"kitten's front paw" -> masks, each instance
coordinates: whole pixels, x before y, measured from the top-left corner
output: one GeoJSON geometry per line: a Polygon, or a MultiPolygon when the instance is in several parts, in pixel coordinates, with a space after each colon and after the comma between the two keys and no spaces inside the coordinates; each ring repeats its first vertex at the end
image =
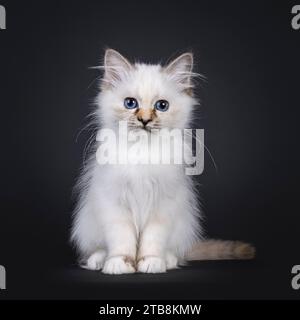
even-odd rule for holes
{"type": "Polygon", "coordinates": [[[125,256],[115,256],[117,257],[112,257],[106,260],[103,267],[102,272],[106,274],[124,274],[133,273],[136,271],[134,265],[133,259],[129,257],[125,256]]]}
{"type": "Polygon", "coordinates": [[[146,256],[142,258],[141,258],[138,263],[137,268],[138,271],[144,273],[162,273],[166,272],[166,264],[165,260],[159,257],[151,256],[146,256]]]}
{"type": "Polygon", "coordinates": [[[104,262],[106,254],[107,253],[103,250],[98,250],[87,259],[86,263],[81,265],[82,268],[90,270],[98,270],[102,269],[104,262]]]}

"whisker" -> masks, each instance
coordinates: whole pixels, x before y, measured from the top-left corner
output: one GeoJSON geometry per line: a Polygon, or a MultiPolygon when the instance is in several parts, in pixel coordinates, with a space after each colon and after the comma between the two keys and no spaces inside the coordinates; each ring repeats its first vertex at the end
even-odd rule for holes
{"type": "Polygon", "coordinates": [[[203,142],[204,141],[202,141],[194,135],[194,132],[191,133],[191,134],[188,132],[186,132],[184,133],[193,138],[199,143],[203,144],[204,147],[207,152],[208,153],[211,160],[216,171],[217,174],[218,172],[218,167],[213,156],[212,155],[212,154],[209,149],[203,142]]]}

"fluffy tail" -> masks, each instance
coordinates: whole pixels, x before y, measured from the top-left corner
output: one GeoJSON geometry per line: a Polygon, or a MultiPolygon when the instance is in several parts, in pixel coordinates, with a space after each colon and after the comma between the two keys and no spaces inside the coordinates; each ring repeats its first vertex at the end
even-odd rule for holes
{"type": "Polygon", "coordinates": [[[191,261],[192,260],[221,260],[244,259],[253,259],[255,255],[255,248],[250,244],[238,241],[209,240],[205,240],[195,244],[193,248],[188,252],[187,256],[187,260],[191,261]]]}

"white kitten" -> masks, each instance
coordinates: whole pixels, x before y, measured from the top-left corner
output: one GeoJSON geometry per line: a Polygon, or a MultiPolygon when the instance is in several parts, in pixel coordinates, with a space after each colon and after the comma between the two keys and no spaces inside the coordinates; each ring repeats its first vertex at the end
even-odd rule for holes
{"type": "MultiPolygon", "coordinates": [[[[121,165],[99,165],[96,159],[96,150],[99,145],[95,141],[95,149],[82,174],[77,185],[80,195],[74,218],[72,233],[72,240],[79,251],[83,267],[94,270],[101,270],[105,273],[116,274],[139,272],[150,273],[158,273],[175,268],[188,260],[211,259],[245,259],[254,257],[254,248],[248,244],[229,241],[201,240],[200,212],[191,178],[185,174],[184,166],[176,165],[135,165],[131,164],[121,165]]],[[[116,51],[109,49],[105,52],[104,67],[104,74],[101,85],[101,91],[97,100],[96,120],[101,128],[109,128],[118,134],[119,121],[127,121],[129,131],[133,134],[144,131],[151,135],[150,130],[155,128],[180,129],[188,128],[193,109],[198,104],[192,94],[193,58],[192,53],[185,53],[164,67],[160,65],[132,64],[116,51]]]]}

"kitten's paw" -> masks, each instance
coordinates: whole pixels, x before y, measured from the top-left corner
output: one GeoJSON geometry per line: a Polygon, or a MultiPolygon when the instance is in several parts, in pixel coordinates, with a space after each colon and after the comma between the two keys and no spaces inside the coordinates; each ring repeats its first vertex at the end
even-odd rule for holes
{"type": "Polygon", "coordinates": [[[116,256],[110,258],[106,260],[103,267],[102,272],[106,274],[126,274],[133,273],[136,271],[134,266],[134,262],[133,259],[127,256],[116,256]]]}
{"type": "Polygon", "coordinates": [[[171,252],[167,252],[166,255],[166,264],[167,270],[173,269],[177,269],[178,267],[178,260],[176,256],[172,253],[171,252]]]}
{"type": "Polygon", "coordinates": [[[81,267],[90,270],[98,270],[102,269],[106,255],[106,252],[103,250],[99,250],[93,254],[87,259],[86,264],[81,265],[81,267]]]}
{"type": "Polygon", "coordinates": [[[167,268],[165,260],[159,257],[153,256],[146,256],[142,258],[141,258],[138,263],[137,268],[138,271],[144,273],[162,273],[166,272],[167,268]]]}

